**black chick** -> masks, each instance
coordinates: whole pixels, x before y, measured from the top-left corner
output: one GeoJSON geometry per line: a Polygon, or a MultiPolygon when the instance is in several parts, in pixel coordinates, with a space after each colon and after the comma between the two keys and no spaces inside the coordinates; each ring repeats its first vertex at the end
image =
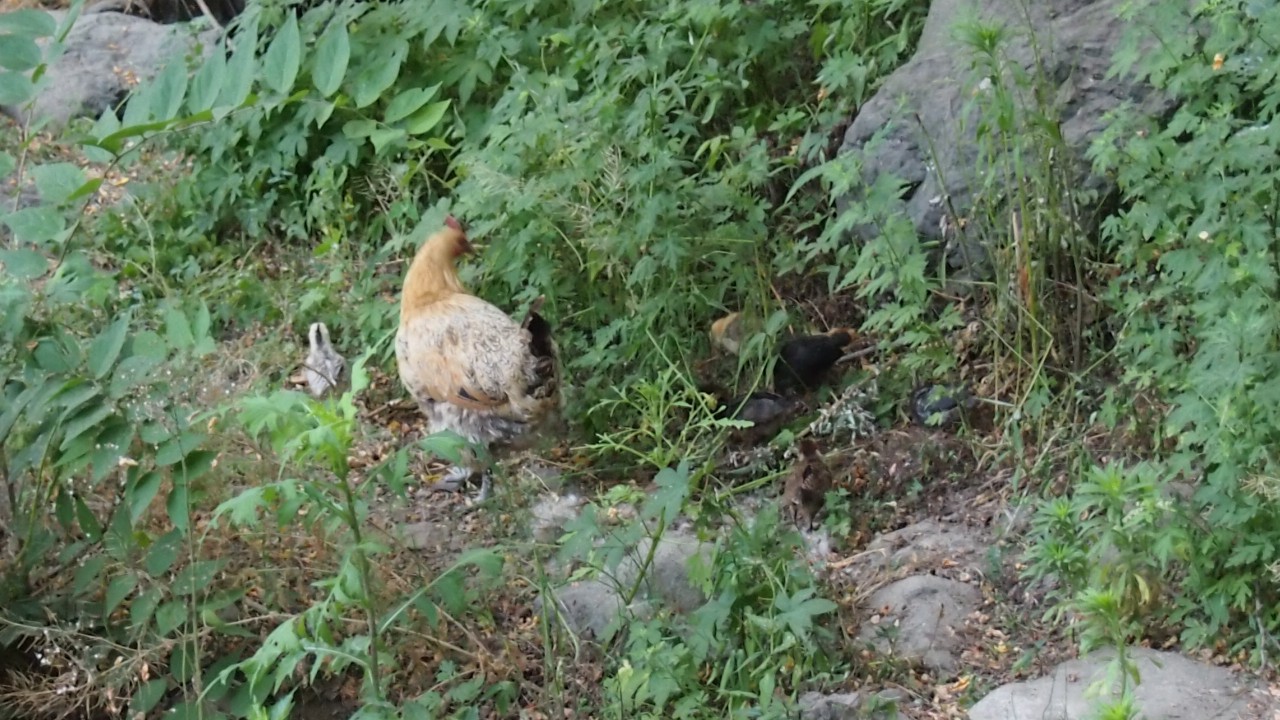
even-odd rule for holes
{"type": "Polygon", "coordinates": [[[824,334],[794,337],[784,342],[779,349],[779,359],[774,368],[773,387],[779,392],[792,392],[798,390],[811,391],[821,385],[831,367],[846,353],[846,349],[857,336],[850,329],[836,329],[824,334]]]}
{"type": "Polygon", "coordinates": [[[928,427],[950,427],[958,422],[966,411],[975,403],[963,386],[952,387],[934,383],[926,383],[915,390],[911,397],[910,413],[913,420],[920,425],[928,427]]]}
{"type": "Polygon", "coordinates": [[[799,456],[791,473],[786,480],[782,502],[782,512],[785,518],[794,523],[798,529],[812,530],[819,514],[825,503],[826,493],[831,489],[832,481],[831,472],[818,450],[816,443],[811,438],[803,438],[798,444],[799,456]]]}
{"type": "Polygon", "coordinates": [[[790,417],[799,405],[796,401],[768,391],[758,390],[739,397],[729,398],[728,393],[718,386],[707,383],[699,387],[701,392],[713,396],[718,403],[712,415],[718,419],[733,419],[752,423],[752,427],[734,431],[733,437],[736,441],[753,443],[772,437],[790,417]]]}

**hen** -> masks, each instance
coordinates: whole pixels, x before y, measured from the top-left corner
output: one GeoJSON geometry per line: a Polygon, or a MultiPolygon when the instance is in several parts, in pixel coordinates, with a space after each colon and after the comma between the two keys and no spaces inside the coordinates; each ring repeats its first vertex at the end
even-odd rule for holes
{"type": "MultiPolygon", "coordinates": [[[[458,221],[449,215],[443,228],[426,240],[417,253],[406,275],[401,301],[400,325],[396,337],[396,358],[401,381],[423,411],[430,432],[449,430],[482,447],[515,447],[557,416],[561,403],[558,353],[549,324],[538,312],[543,298],[537,300],[519,324],[497,307],[469,293],[459,279],[455,265],[457,258],[475,251],[458,221]]],[[[461,465],[453,467],[441,482],[445,487],[457,487],[476,473],[483,474],[479,499],[488,498],[490,475],[475,453],[467,452],[461,465]]]]}
{"type": "Polygon", "coordinates": [[[322,397],[330,390],[339,386],[345,379],[345,359],[332,347],[328,327],[322,322],[311,323],[309,330],[309,351],[304,364],[304,376],[311,394],[317,398],[322,397]]]}

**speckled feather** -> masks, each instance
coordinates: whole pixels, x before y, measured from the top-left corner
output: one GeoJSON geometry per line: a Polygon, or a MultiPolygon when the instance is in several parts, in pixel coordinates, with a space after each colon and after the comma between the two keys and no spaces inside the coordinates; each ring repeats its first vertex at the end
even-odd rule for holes
{"type": "Polygon", "coordinates": [[[798,527],[805,530],[811,530],[818,515],[825,503],[825,497],[832,484],[831,472],[812,440],[806,439],[800,442],[800,456],[786,482],[783,498],[783,513],[798,527]]]}
{"type": "Polygon", "coordinates": [[[547,324],[540,318],[538,339],[496,306],[467,293],[455,275],[454,259],[471,248],[460,230],[445,229],[425,242],[407,276],[402,301],[401,323],[396,338],[396,358],[402,382],[420,406],[432,432],[449,429],[475,442],[513,444],[558,411],[560,403],[558,362],[547,324]]]}

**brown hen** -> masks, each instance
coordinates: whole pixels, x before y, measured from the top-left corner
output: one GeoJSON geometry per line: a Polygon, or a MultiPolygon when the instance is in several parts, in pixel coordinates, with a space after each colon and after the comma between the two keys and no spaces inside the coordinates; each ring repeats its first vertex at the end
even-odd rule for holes
{"type": "MultiPolygon", "coordinates": [[[[406,275],[401,302],[400,323],[396,338],[396,357],[401,380],[426,417],[429,432],[452,431],[485,448],[518,446],[558,414],[561,402],[558,352],[548,323],[538,312],[543,298],[536,300],[521,324],[516,322],[499,308],[469,293],[458,278],[455,265],[457,258],[475,251],[459,223],[450,215],[442,228],[420,247],[406,275]]],[[[482,473],[481,501],[489,495],[490,475],[475,453],[467,452],[462,464],[451,469],[440,484],[454,489],[476,473],[482,473]]]]}

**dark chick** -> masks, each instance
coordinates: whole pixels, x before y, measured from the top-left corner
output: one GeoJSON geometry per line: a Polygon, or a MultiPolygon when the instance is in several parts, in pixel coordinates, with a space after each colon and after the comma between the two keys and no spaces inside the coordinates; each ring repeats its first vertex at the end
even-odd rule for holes
{"type": "Polygon", "coordinates": [[[712,395],[718,402],[713,414],[718,419],[729,419],[740,420],[752,423],[752,427],[733,432],[734,439],[739,441],[754,442],[767,439],[777,432],[790,417],[798,406],[794,400],[763,390],[755,391],[745,395],[730,398],[724,389],[710,383],[700,386],[701,392],[712,395]]]}
{"type": "Polygon", "coordinates": [[[832,485],[831,473],[813,440],[806,438],[800,441],[798,445],[799,456],[785,484],[782,512],[785,518],[794,523],[798,529],[812,530],[818,515],[825,502],[825,497],[832,485]]]}
{"type": "Polygon", "coordinates": [[[828,372],[845,353],[857,335],[850,329],[836,329],[824,334],[795,337],[784,342],[779,350],[779,358],[773,373],[773,388],[779,392],[812,391],[822,384],[828,372]]]}
{"type": "Polygon", "coordinates": [[[917,388],[913,393],[911,399],[910,413],[914,422],[927,427],[949,427],[955,425],[961,418],[965,411],[973,405],[973,401],[964,386],[950,387],[940,384],[928,383],[917,388]]]}

